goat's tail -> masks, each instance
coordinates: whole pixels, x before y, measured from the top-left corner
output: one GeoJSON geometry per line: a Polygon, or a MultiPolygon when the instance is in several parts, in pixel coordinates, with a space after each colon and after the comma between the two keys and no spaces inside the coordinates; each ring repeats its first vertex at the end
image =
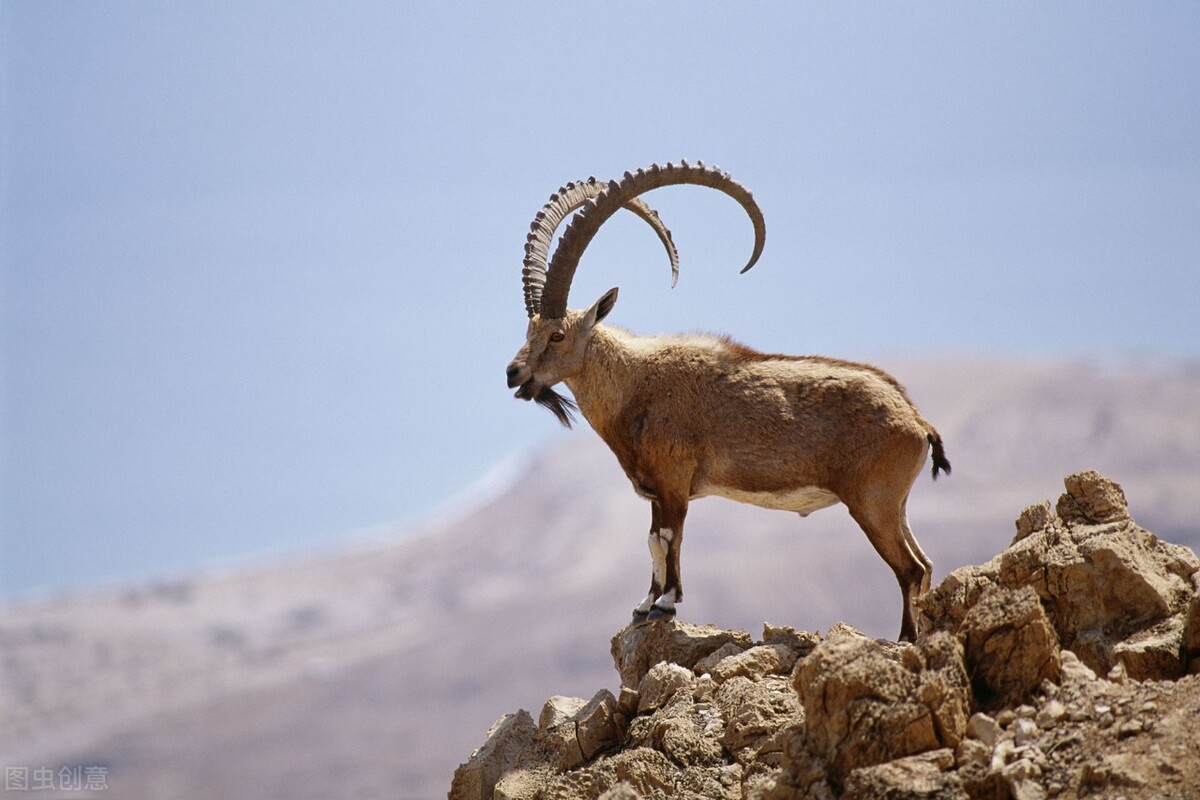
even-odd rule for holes
{"type": "Polygon", "coordinates": [[[948,475],[951,474],[951,464],[946,457],[942,437],[929,425],[928,430],[927,439],[932,448],[932,477],[935,481],[939,475],[939,470],[948,475]]]}

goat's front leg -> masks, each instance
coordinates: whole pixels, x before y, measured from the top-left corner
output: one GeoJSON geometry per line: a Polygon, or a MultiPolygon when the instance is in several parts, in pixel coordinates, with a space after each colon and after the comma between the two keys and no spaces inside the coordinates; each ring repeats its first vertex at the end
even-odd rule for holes
{"type": "Polygon", "coordinates": [[[680,549],[687,503],[666,503],[655,499],[652,503],[652,520],[648,543],[652,561],[652,577],[649,591],[642,603],[633,610],[633,622],[674,618],[676,611],[674,605],[682,600],[682,588],[680,568],[680,549]]]}

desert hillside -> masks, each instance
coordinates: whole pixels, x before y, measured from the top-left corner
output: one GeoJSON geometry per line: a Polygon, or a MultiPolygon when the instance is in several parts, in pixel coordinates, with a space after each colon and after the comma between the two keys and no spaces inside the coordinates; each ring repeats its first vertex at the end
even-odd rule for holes
{"type": "MultiPolygon", "coordinates": [[[[647,504],[635,497],[612,457],[585,425],[525,459],[504,489],[463,507],[454,517],[386,540],[260,567],[46,599],[0,610],[0,763],[18,766],[104,765],[113,791],[132,798],[425,798],[445,795],[451,774],[500,715],[515,708],[539,708],[549,695],[590,696],[602,685],[617,690],[608,643],[648,584],[647,504]]],[[[878,362],[899,376],[944,437],[955,473],[935,483],[922,477],[908,506],[914,530],[935,564],[935,584],[957,567],[986,562],[1010,542],[1015,514],[1030,503],[1058,496],[1063,475],[1093,468],[1122,483],[1134,519],[1166,541],[1200,548],[1200,369],[1182,364],[1119,366],[962,360],[878,362]]],[[[679,620],[758,632],[764,623],[825,632],[840,619],[872,637],[895,637],[900,619],[895,580],[840,506],[804,518],[710,499],[696,503],[690,513],[682,565],[688,592],[679,620]]]]}

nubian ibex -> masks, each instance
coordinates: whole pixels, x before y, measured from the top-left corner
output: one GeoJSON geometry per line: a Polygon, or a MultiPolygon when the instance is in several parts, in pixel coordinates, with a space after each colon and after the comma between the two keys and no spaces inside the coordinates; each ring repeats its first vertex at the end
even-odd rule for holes
{"type": "Polygon", "coordinates": [[[841,501],[896,576],[903,596],[900,639],[911,641],[916,636],[912,600],[929,588],[933,567],[914,537],[905,514],[908,495],[932,449],[932,475],[951,472],[940,435],[920,413],[897,381],[873,366],[822,357],[763,354],[724,337],[697,335],[644,337],[602,323],[614,307],[618,289],[612,288],[585,311],[566,308],[572,278],[585,248],[606,220],[624,206],[652,225],[670,256],[675,276],[679,260],[669,232],[638,196],[657,187],[690,183],[719,190],[737,201],[751,218],[755,235],[753,253],[743,272],[754,266],[764,247],[766,223],[751,193],[718,168],[684,162],[640,169],[611,182],[588,181],[568,184],[553,195],[534,220],[527,239],[523,273],[525,303],[529,318],[526,341],[507,368],[507,382],[520,399],[538,401],[569,427],[576,406],[614,453],[637,493],[651,503],[650,549],[653,572],[647,596],[633,611],[634,621],[672,618],[682,597],[680,558],[684,521],[690,500],[712,494],[768,508],[808,514],[841,501]],[[546,261],[556,227],[573,213],[551,260],[546,261]],[[551,388],[562,381],[574,394],[574,402],[551,388]]]}

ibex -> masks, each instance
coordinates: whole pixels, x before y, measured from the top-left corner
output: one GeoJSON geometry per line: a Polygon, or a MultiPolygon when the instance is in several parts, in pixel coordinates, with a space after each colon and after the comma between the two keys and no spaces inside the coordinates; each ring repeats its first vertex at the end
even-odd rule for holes
{"type": "Polygon", "coordinates": [[[724,337],[694,335],[643,337],[601,323],[614,307],[618,289],[612,288],[585,311],[566,308],[572,278],[584,250],[606,220],[625,206],[654,226],[670,257],[673,273],[677,274],[677,255],[669,232],[638,196],[665,185],[694,184],[719,190],[736,200],[751,218],[755,234],[754,252],[742,273],[755,264],[766,240],[763,215],[749,192],[720,169],[685,162],[651,166],[608,183],[590,181],[568,184],[553,195],[530,226],[523,269],[524,296],[529,319],[526,341],[507,368],[507,383],[519,399],[538,401],[569,427],[575,406],[612,450],[638,494],[651,502],[650,551],[653,571],[647,596],[633,611],[634,622],[672,618],[682,597],[680,558],[684,522],[690,500],[711,495],[806,515],[841,501],[898,579],[903,600],[900,640],[912,640],[916,633],[911,600],[928,590],[933,566],[913,536],[906,515],[907,497],[931,450],[933,478],[950,469],[941,438],[894,378],[873,366],[822,357],[763,354],[724,337]],[[555,228],[574,213],[548,265],[546,260],[555,228]],[[574,395],[574,403],[550,388],[563,381],[574,395]]]}

